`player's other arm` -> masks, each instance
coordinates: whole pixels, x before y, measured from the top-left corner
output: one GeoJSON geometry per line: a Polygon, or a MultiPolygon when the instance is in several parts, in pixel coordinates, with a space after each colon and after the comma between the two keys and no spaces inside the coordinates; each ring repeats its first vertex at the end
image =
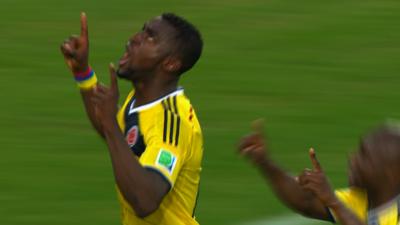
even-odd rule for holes
{"type": "Polygon", "coordinates": [[[294,210],[308,217],[325,220],[330,220],[330,215],[326,208],[318,198],[310,192],[301,187],[295,178],[290,175],[271,160],[267,154],[267,149],[262,131],[262,121],[255,121],[253,124],[253,128],[254,132],[251,134],[241,139],[239,146],[239,152],[243,155],[247,156],[260,171],[269,183],[276,194],[285,205],[294,210]]]}
{"type": "Polygon", "coordinates": [[[68,39],[64,41],[60,48],[63,55],[66,63],[71,72],[73,73],[78,84],[86,112],[90,121],[93,126],[102,137],[104,137],[102,130],[101,125],[96,116],[95,106],[92,100],[94,93],[95,88],[97,84],[97,79],[93,71],[89,67],[88,60],[89,52],[89,48],[88,31],[86,14],[81,12],[81,32],[80,36],[71,35],[68,39]]]}
{"type": "Polygon", "coordinates": [[[116,122],[112,125],[104,127],[105,137],[109,150],[116,182],[122,194],[134,210],[137,216],[142,218],[147,216],[156,210],[157,210],[163,198],[168,192],[170,185],[162,176],[154,171],[144,168],[132,153],[123,136],[116,122]]]}
{"type": "Polygon", "coordinates": [[[314,149],[310,149],[309,153],[311,161],[313,165],[313,169],[306,169],[299,177],[299,182],[302,187],[312,193],[323,203],[325,207],[329,208],[331,212],[333,212],[337,221],[343,225],[365,225],[365,223],[363,222],[349,209],[338,199],[332,189],[316,156],[314,149]]]}
{"type": "Polygon", "coordinates": [[[142,218],[154,212],[159,206],[163,198],[169,190],[170,186],[168,182],[159,174],[155,171],[149,170],[143,167],[134,155],[128,145],[118,125],[116,119],[118,95],[118,91],[117,80],[114,67],[110,64],[111,82],[111,87],[109,88],[102,86],[98,87],[94,99],[98,116],[101,122],[111,158],[115,179],[119,189],[124,197],[132,207],[137,215],[142,218]]]}

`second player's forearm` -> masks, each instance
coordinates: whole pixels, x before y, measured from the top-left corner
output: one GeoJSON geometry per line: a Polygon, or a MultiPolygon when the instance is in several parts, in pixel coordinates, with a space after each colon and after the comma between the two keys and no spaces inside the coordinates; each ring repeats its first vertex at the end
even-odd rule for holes
{"type": "Polygon", "coordinates": [[[265,177],[274,191],[283,203],[292,209],[306,216],[310,217],[324,220],[328,218],[325,208],[316,197],[309,192],[305,191],[292,176],[291,176],[272,162],[266,160],[261,162],[260,162],[258,166],[262,173],[265,177]]]}

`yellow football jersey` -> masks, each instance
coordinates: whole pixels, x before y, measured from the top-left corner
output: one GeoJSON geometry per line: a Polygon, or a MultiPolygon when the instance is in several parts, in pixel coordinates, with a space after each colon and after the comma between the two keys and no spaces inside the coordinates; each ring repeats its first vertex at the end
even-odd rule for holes
{"type": "Polygon", "coordinates": [[[356,188],[349,188],[335,191],[335,193],[339,199],[363,221],[369,225],[399,225],[399,210],[400,196],[393,200],[377,208],[373,209],[368,209],[368,199],[367,194],[364,190],[356,188]]]}
{"type": "Polygon", "coordinates": [[[163,199],[158,209],[148,216],[142,219],[137,217],[131,206],[124,198],[117,187],[118,196],[122,207],[122,223],[125,225],[189,225],[198,224],[194,217],[194,212],[197,200],[203,150],[203,138],[199,122],[189,100],[184,94],[182,89],[178,89],[172,93],[145,105],[135,107],[135,101],[134,90],[129,94],[125,102],[117,115],[119,125],[133,154],[136,155],[142,166],[161,174],[170,185],[170,190],[163,199]]]}

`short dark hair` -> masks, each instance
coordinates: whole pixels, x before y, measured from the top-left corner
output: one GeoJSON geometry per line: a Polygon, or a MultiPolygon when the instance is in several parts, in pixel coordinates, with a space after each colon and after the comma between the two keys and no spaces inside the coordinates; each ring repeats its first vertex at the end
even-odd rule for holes
{"type": "Polygon", "coordinates": [[[203,43],[201,35],[197,28],[193,25],[183,18],[176,15],[172,13],[163,13],[161,17],[165,21],[169,23],[177,32],[175,39],[176,42],[175,53],[178,54],[182,61],[182,66],[178,73],[179,75],[191,69],[198,60],[202,52],[203,43]]]}
{"type": "Polygon", "coordinates": [[[393,161],[393,162],[398,164],[400,160],[400,125],[393,122],[391,122],[382,125],[363,137],[362,141],[363,145],[367,145],[368,146],[376,151],[380,151],[378,152],[389,161],[393,161]]]}

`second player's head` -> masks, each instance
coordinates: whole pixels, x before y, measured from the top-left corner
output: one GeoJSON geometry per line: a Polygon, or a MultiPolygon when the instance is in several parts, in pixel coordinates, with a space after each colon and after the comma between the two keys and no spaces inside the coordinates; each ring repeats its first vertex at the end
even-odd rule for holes
{"type": "Polygon", "coordinates": [[[383,185],[396,184],[400,185],[400,128],[393,125],[385,125],[371,132],[362,138],[359,150],[351,157],[350,164],[350,184],[353,185],[368,189],[376,188],[383,185]]]}
{"type": "Polygon", "coordinates": [[[184,19],[171,13],[165,13],[145,23],[142,30],[131,37],[126,46],[126,51],[120,61],[118,71],[119,76],[133,81],[145,79],[158,74],[163,74],[172,75],[171,79],[177,79],[178,76],[192,68],[199,58],[201,54],[203,44],[201,36],[198,30],[191,24],[184,19]]]}

